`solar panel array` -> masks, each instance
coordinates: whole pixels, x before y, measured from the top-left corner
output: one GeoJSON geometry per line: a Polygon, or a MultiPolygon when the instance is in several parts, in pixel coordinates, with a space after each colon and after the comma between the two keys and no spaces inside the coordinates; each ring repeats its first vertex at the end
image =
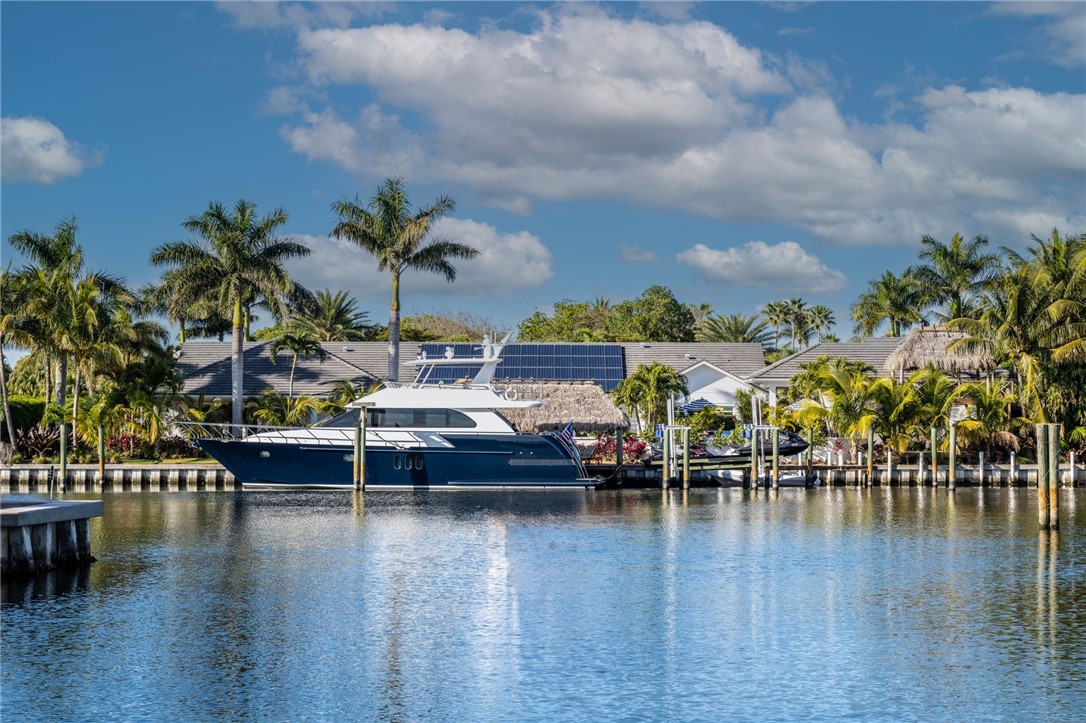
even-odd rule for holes
{"type": "MultiPolygon", "coordinates": [[[[495,380],[580,381],[594,381],[609,393],[624,377],[623,347],[617,344],[578,345],[554,343],[522,343],[507,345],[500,356],[502,360],[495,373],[495,380]]],[[[481,345],[466,343],[422,343],[419,348],[430,358],[443,356],[447,347],[452,347],[457,358],[482,356],[481,345]]],[[[435,366],[428,380],[432,382],[442,381],[449,383],[474,376],[479,369],[479,364],[463,365],[435,366]]]]}

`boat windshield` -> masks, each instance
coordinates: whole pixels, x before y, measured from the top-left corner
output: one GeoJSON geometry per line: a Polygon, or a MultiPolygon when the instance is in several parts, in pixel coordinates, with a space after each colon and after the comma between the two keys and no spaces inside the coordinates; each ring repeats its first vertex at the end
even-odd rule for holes
{"type": "MultiPolygon", "coordinates": [[[[435,408],[369,408],[366,421],[368,427],[387,428],[473,428],[478,425],[471,417],[455,409],[435,408]]],[[[315,426],[335,428],[353,428],[359,424],[359,409],[354,408],[320,422],[315,426]]]]}

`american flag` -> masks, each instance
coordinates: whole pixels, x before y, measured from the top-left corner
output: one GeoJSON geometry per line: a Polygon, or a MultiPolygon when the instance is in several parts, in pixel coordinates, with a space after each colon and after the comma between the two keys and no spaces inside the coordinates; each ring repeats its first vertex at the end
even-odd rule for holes
{"type": "Polygon", "coordinates": [[[572,421],[566,425],[566,427],[560,432],[559,437],[567,443],[572,445],[574,441],[574,427],[572,421]]]}

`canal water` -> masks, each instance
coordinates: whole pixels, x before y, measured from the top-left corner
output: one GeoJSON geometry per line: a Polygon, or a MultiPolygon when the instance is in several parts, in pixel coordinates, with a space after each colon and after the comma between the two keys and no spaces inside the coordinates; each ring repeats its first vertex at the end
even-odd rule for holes
{"type": "Polygon", "coordinates": [[[1023,489],[827,488],[752,492],[743,490],[378,493],[106,493],[106,515],[91,527],[96,563],[78,572],[2,581],[0,632],[0,719],[7,720],[363,720],[382,721],[737,720],[1082,720],[1086,714],[1086,490],[1063,491],[1062,533],[1037,532],[1036,491],[1023,489]]]}

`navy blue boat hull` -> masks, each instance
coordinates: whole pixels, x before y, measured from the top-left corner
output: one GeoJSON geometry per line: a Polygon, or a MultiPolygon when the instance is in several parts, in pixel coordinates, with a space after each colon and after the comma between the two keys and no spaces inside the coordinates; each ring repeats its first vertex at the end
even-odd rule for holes
{"type": "MultiPolygon", "coordinates": [[[[591,487],[597,481],[583,478],[583,468],[555,438],[541,435],[446,435],[453,447],[403,449],[387,447],[368,447],[365,454],[366,488],[409,489],[479,487],[591,487]]],[[[200,439],[197,443],[247,487],[331,488],[350,489],[354,487],[354,466],[353,447],[344,445],[277,443],[235,440],[200,439]]]]}

